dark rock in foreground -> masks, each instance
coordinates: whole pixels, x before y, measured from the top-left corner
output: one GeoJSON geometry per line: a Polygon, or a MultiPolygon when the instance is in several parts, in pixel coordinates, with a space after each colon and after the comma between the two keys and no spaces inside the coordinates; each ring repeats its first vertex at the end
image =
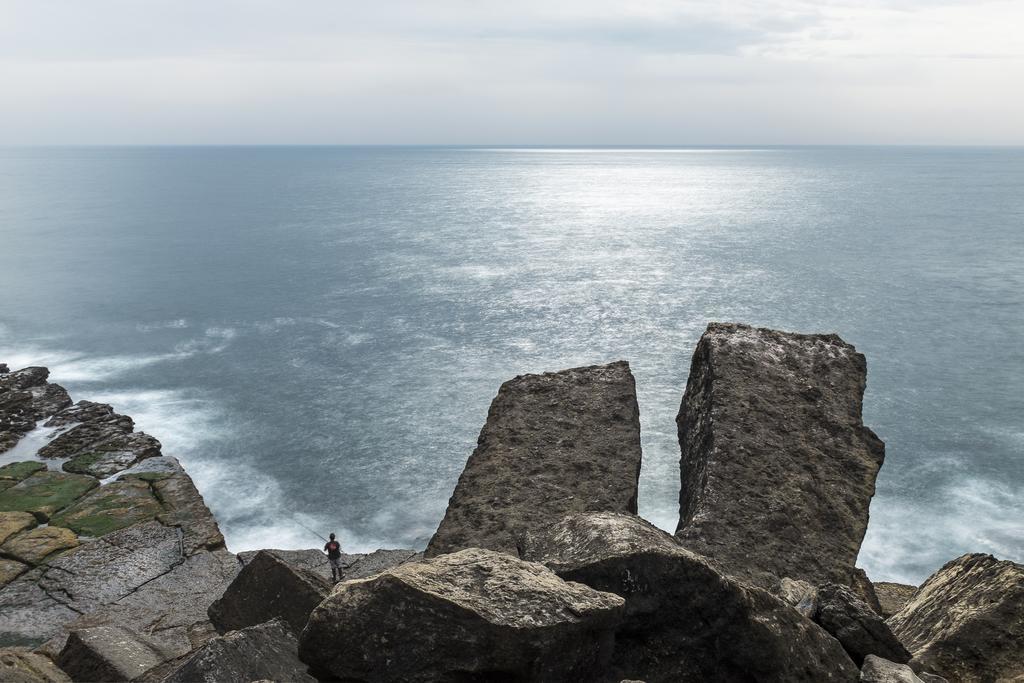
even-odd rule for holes
{"type": "Polygon", "coordinates": [[[76,681],[134,681],[167,659],[168,655],[154,643],[134,632],[119,626],[102,626],[94,628],[77,630],[71,633],[58,659],[59,666],[76,681]]]}
{"type": "Polygon", "coordinates": [[[297,639],[284,621],[274,620],[211,639],[201,647],[178,669],[163,679],[163,683],[222,683],[232,681],[277,681],[293,683],[313,683],[317,680],[306,672],[306,666],[297,658],[297,639]]]}
{"type": "Polygon", "coordinates": [[[900,611],[888,620],[888,624],[913,655],[911,665],[915,670],[931,672],[964,683],[1013,679],[1024,674],[1024,566],[1010,561],[999,561],[990,555],[968,554],[948,563],[930,577],[900,611]]]}
{"type": "Polygon", "coordinates": [[[829,582],[851,585],[854,565],[868,522],[868,506],[875,489],[875,478],[884,458],[884,445],[861,421],[861,404],[866,378],[865,358],[835,335],[801,335],[734,324],[711,323],[694,352],[686,390],[677,420],[682,451],[679,538],[683,545],[713,560],[727,572],[769,589],[782,577],[807,580],[814,586],[829,582]]]}
{"type": "Polygon", "coordinates": [[[636,512],[638,479],[641,462],[639,413],[634,380],[627,363],[622,361],[607,365],[578,368],[552,373],[519,376],[503,384],[491,405],[476,448],[461,475],[442,522],[426,550],[427,558],[471,546],[517,554],[518,537],[528,529],[538,528],[572,512],[595,511],[636,512]]]}
{"type": "Polygon", "coordinates": [[[281,618],[297,633],[303,630],[311,611],[330,594],[331,583],[319,575],[306,570],[294,568],[269,552],[261,551],[245,565],[221,597],[210,606],[208,614],[212,623],[220,633],[240,629],[281,618]]]}
{"type": "Polygon", "coordinates": [[[62,671],[47,657],[30,651],[26,648],[1,648],[0,653],[0,681],[7,683],[71,683],[71,679],[66,673],[62,671]]]}
{"type": "Polygon", "coordinates": [[[706,560],[681,547],[673,537],[634,516],[606,513],[588,513],[569,516],[542,530],[527,534],[523,547],[524,558],[543,562],[567,581],[577,581],[601,591],[619,593],[626,601],[626,621],[616,634],[616,646],[610,680],[633,678],[649,681],[854,681],[858,671],[838,643],[821,629],[766,592],[723,575],[706,560]]]}
{"type": "Polygon", "coordinates": [[[464,681],[471,680],[538,681],[593,680],[604,671],[613,645],[613,631],[621,620],[623,600],[616,595],[598,592],[581,584],[567,583],[545,567],[488,550],[470,549],[417,563],[405,564],[372,577],[340,583],[328,599],[315,609],[300,639],[299,657],[317,671],[339,677],[378,681],[464,681]]]}
{"type": "Polygon", "coordinates": [[[830,583],[817,588],[817,609],[813,620],[836,638],[858,666],[863,664],[866,656],[875,655],[899,664],[909,662],[910,654],[893,634],[880,615],[872,609],[857,596],[852,588],[830,583]]]}
{"type": "Polygon", "coordinates": [[[887,619],[900,611],[906,603],[910,601],[918,590],[917,586],[887,582],[879,582],[874,584],[875,591],[879,601],[882,616],[887,619]]]}

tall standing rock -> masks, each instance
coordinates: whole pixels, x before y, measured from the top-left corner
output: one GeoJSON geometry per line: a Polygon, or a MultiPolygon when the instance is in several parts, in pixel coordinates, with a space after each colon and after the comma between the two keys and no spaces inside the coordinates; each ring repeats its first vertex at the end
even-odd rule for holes
{"type": "Polygon", "coordinates": [[[888,620],[888,624],[912,654],[911,666],[915,669],[933,672],[952,680],[968,683],[1024,678],[1024,566],[1010,561],[1001,561],[986,554],[968,554],[946,564],[925,582],[903,608],[888,620]]]}
{"type": "Polygon", "coordinates": [[[712,559],[727,572],[769,589],[782,577],[807,580],[815,586],[831,581],[849,586],[853,578],[854,565],[867,525],[869,504],[875,489],[875,478],[884,458],[884,444],[862,423],[861,408],[866,379],[866,358],[837,336],[794,334],[736,324],[711,323],[697,345],[677,422],[682,453],[679,538],[683,545],[712,559]]]}
{"type": "Polygon", "coordinates": [[[525,531],[552,523],[568,513],[590,511],[636,513],[638,480],[641,463],[640,426],[634,379],[626,361],[606,365],[577,368],[554,373],[519,376],[503,384],[491,405],[475,451],[470,457],[451,498],[445,516],[426,550],[427,558],[475,546],[517,555],[517,541],[525,531]]]}

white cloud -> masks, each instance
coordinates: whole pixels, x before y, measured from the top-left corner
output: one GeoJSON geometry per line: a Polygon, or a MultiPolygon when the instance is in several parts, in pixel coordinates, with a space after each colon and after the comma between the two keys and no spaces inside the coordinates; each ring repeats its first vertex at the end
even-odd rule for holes
{"type": "Polygon", "coordinates": [[[1018,2],[809,1],[583,2],[379,2],[228,0],[222,2],[98,0],[88,3],[48,0],[10,0],[0,5],[0,83],[6,103],[0,110],[0,142],[335,143],[760,143],[1024,143],[1019,121],[1024,113],[1024,56],[1013,30],[1024,24],[1024,5],[1018,2]]]}

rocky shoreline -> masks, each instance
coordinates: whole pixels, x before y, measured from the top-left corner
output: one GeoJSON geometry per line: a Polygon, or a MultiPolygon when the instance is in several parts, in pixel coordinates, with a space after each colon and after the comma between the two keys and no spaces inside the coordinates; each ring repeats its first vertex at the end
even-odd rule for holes
{"type": "Polygon", "coordinates": [[[695,350],[677,422],[681,448],[680,522],[673,536],[637,517],[637,482],[641,465],[639,410],[628,362],[516,377],[501,387],[445,514],[425,553],[397,549],[346,557],[346,580],[334,586],[320,550],[231,552],[191,478],[157,441],[107,405],[71,399],[44,368],[0,369],[0,680],[25,682],[102,681],[717,681],[1024,681],[1024,566],[985,555],[965,555],[946,564],[920,587],[871,582],[856,563],[885,446],[860,420],[867,365],[863,356],[835,335],[806,335],[712,322],[695,350]]]}

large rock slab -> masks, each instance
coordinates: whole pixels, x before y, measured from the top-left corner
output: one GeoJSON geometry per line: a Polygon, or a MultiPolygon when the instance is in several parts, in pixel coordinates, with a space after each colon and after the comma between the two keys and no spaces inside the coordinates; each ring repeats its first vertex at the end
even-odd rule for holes
{"type": "Polygon", "coordinates": [[[80,400],[78,403],[52,417],[45,423],[47,427],[62,426],[69,428],[59,434],[38,451],[41,458],[68,458],[94,450],[102,444],[116,438],[124,437],[133,432],[134,422],[130,417],[116,413],[110,405],[80,400]]]}
{"type": "Polygon", "coordinates": [[[293,567],[270,552],[262,551],[244,566],[222,596],[209,607],[208,616],[219,632],[242,629],[279,618],[283,619],[296,633],[301,632],[314,608],[329,595],[332,583],[316,573],[293,567]]]}
{"type": "Polygon", "coordinates": [[[523,542],[523,557],[544,563],[566,580],[581,582],[597,590],[617,593],[626,600],[627,619],[616,635],[615,655],[606,679],[616,681],[627,678],[651,681],[852,681],[857,679],[857,668],[833,638],[771,594],[724,575],[704,559],[681,547],[673,537],[634,516],[609,513],[573,514],[544,529],[527,534],[523,542]]]}
{"type": "Polygon", "coordinates": [[[23,511],[32,513],[40,522],[48,522],[50,517],[57,512],[69,506],[82,497],[99,483],[94,477],[51,471],[39,471],[10,488],[0,491],[0,511],[23,511]]]}
{"type": "Polygon", "coordinates": [[[23,461],[19,462],[14,462],[0,467],[0,480],[13,482],[15,484],[23,480],[36,473],[47,469],[45,465],[39,462],[33,461],[23,461]]]}
{"type": "Polygon", "coordinates": [[[626,361],[606,365],[577,368],[554,373],[519,376],[503,384],[491,405],[476,448],[461,475],[442,522],[426,550],[427,558],[473,546],[516,554],[518,538],[524,531],[553,522],[566,513],[589,511],[637,512],[637,481],[641,463],[639,412],[634,380],[626,361]]]}
{"type": "Polygon", "coordinates": [[[190,555],[203,550],[216,550],[225,548],[225,541],[215,517],[206,505],[190,476],[182,471],[169,476],[156,478],[152,482],[153,491],[164,509],[157,518],[164,524],[180,528],[182,533],[182,542],[185,553],[190,555]]]}
{"type": "Polygon", "coordinates": [[[61,669],[78,681],[134,681],[168,659],[168,655],[157,645],[139,634],[119,626],[99,626],[91,628],[72,631],[57,661],[61,669]]]}
{"type": "Polygon", "coordinates": [[[828,583],[818,588],[817,595],[818,607],[813,619],[839,641],[856,664],[862,665],[868,655],[874,655],[902,665],[910,660],[910,654],[895,636],[879,614],[869,607],[851,588],[832,583],[828,583]]]}
{"type": "Polygon", "coordinates": [[[85,474],[104,479],[124,470],[145,459],[161,456],[161,443],[153,437],[143,432],[133,432],[128,434],[120,434],[92,447],[87,451],[77,455],[62,465],[64,471],[85,474]]]}
{"type": "Polygon", "coordinates": [[[51,526],[66,527],[83,536],[92,537],[99,537],[120,529],[153,519],[164,510],[153,494],[148,483],[137,478],[113,482],[99,487],[93,490],[73,505],[53,516],[50,521],[51,526]]]}
{"type": "Polygon", "coordinates": [[[179,668],[164,679],[162,683],[222,683],[226,681],[285,681],[297,683],[315,683],[316,679],[307,673],[307,667],[296,656],[298,642],[295,635],[284,621],[274,620],[227,634],[210,640],[199,649],[179,668]]]}
{"type": "Polygon", "coordinates": [[[889,618],[898,612],[911,600],[918,590],[918,586],[889,582],[878,582],[873,585],[880,604],[880,612],[884,618],[889,618]]]}
{"type": "Polygon", "coordinates": [[[736,324],[711,323],[697,345],[677,422],[682,453],[681,468],[680,520],[676,535],[685,546],[711,559],[728,572],[769,590],[782,577],[807,580],[815,586],[831,581],[849,586],[868,520],[868,507],[875,490],[875,478],[884,458],[884,444],[862,423],[861,407],[866,378],[865,357],[835,335],[794,334],[736,324]]]}
{"type": "Polygon", "coordinates": [[[489,550],[469,549],[418,563],[405,564],[369,578],[342,582],[314,612],[300,638],[299,658],[323,674],[362,680],[389,681],[489,680],[520,681],[593,680],[603,672],[613,644],[613,631],[621,619],[623,599],[563,580],[543,566],[489,550]]]}
{"type": "Polygon", "coordinates": [[[915,670],[931,672],[964,683],[1010,679],[1024,675],[1024,566],[983,554],[968,554],[946,564],[926,581],[900,611],[887,621],[893,631],[914,656],[911,665],[915,670]]]}

